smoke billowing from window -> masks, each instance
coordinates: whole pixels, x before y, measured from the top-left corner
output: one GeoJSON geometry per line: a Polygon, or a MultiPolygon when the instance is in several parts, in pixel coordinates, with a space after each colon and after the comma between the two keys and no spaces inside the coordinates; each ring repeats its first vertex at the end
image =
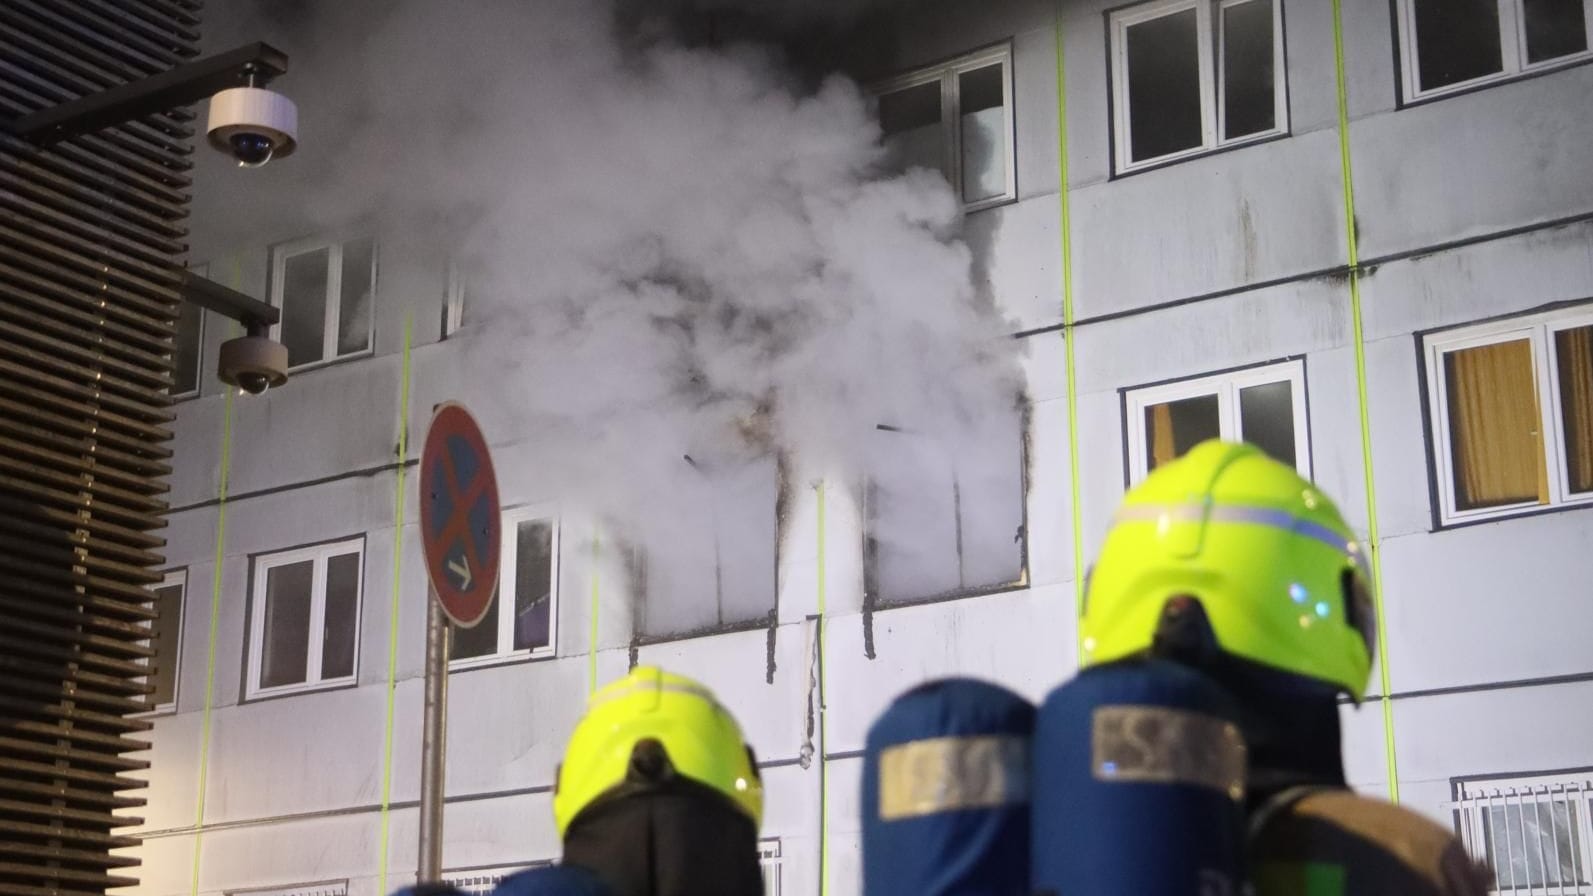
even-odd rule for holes
{"type": "MultiPolygon", "coordinates": [[[[301,151],[258,172],[210,174],[199,191],[200,240],[229,249],[349,224],[379,229],[385,266],[377,313],[394,301],[434,315],[433,292],[396,285],[387,258],[437,258],[454,258],[467,281],[466,348],[417,358],[417,372],[456,381],[494,443],[515,443],[514,462],[532,465],[550,497],[628,521],[647,542],[738,515],[714,504],[714,473],[768,464],[771,455],[800,459],[788,469],[862,472],[882,442],[877,424],[892,424],[934,441],[933,450],[904,453],[902,459],[975,452],[982,433],[1008,430],[1020,382],[1006,325],[976,300],[969,249],[957,239],[958,200],[936,173],[886,174],[878,127],[858,86],[837,75],[814,87],[784,75],[777,53],[751,46],[688,47],[654,35],[641,43],[615,33],[615,10],[599,0],[474,0],[470,4],[266,1],[207,9],[210,51],[253,38],[275,42],[293,57],[293,72],[276,85],[301,106],[301,151]]],[[[712,549],[768,551],[730,530],[712,549]]],[[[698,0],[700,4],[756,10],[756,3],[698,0]]],[[[812,6],[780,5],[781,16],[812,6]]]]}

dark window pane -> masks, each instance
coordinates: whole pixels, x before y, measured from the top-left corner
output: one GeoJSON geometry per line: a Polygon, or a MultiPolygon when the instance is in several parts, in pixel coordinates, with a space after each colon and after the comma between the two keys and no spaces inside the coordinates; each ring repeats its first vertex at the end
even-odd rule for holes
{"type": "Polygon", "coordinates": [[[266,573],[265,599],[260,686],[266,688],[306,682],[313,568],[312,560],[271,567],[266,573]]]}
{"type": "Polygon", "coordinates": [[[1148,468],[1152,470],[1184,454],[1200,442],[1220,436],[1219,397],[1215,394],[1172,401],[1146,407],[1145,414],[1146,448],[1148,468]]]}
{"type": "Polygon", "coordinates": [[[516,534],[515,604],[513,650],[524,650],[545,647],[550,645],[552,597],[552,523],[546,519],[519,522],[516,534]]]}
{"type": "Polygon", "coordinates": [[[362,352],[370,347],[371,316],[374,302],[373,287],[374,244],[370,239],[351,241],[343,247],[343,258],[337,351],[339,355],[362,352]]]}
{"type": "Polygon", "coordinates": [[[1223,92],[1225,111],[1223,138],[1228,140],[1272,130],[1276,126],[1273,0],[1251,0],[1222,9],[1223,92]]]}
{"type": "Polygon", "coordinates": [[[1526,338],[1448,352],[1444,356],[1454,493],[1457,510],[1465,510],[1530,502],[1547,503],[1547,488],[1544,448],[1539,436],[1541,421],[1536,395],[1531,344],[1526,338]]]}
{"type": "Polygon", "coordinates": [[[1430,90],[1496,73],[1502,70],[1501,46],[1497,0],[1415,0],[1417,58],[1421,90],[1430,90]]]}
{"type": "Polygon", "coordinates": [[[358,603],[361,568],[361,555],[357,553],[334,555],[327,562],[321,675],[323,679],[345,678],[354,675],[355,656],[358,633],[358,603]]]}
{"type": "Polygon", "coordinates": [[[150,698],[151,705],[160,706],[172,703],[175,697],[177,668],[179,660],[181,612],[184,588],[180,584],[155,588],[155,608],[158,614],[153,626],[152,645],[156,653],[152,661],[151,683],[156,687],[150,698]]]}
{"type": "Polygon", "coordinates": [[[200,307],[187,300],[179,304],[173,351],[173,394],[191,393],[197,389],[201,354],[203,312],[200,307]]]}
{"type": "Polygon", "coordinates": [[[1582,52],[1587,49],[1584,0],[1524,0],[1523,7],[1527,60],[1531,64],[1582,52]]]}
{"type": "Polygon", "coordinates": [[[281,340],[288,350],[290,367],[322,360],[324,349],[325,317],[328,284],[327,282],[329,251],[323,248],[285,258],[283,271],[281,340]]]}
{"type": "Polygon", "coordinates": [[[942,129],[941,84],[936,81],[884,94],[879,97],[879,114],[885,144],[890,151],[892,165],[900,170],[922,167],[945,172],[945,139],[942,129]]]}
{"type": "Polygon", "coordinates": [[[1128,104],[1132,161],[1141,161],[1200,146],[1203,141],[1202,129],[1196,12],[1191,9],[1127,27],[1128,104]]]}
{"type": "Polygon", "coordinates": [[[499,595],[495,595],[485,615],[475,626],[467,629],[450,623],[452,629],[449,654],[451,660],[467,659],[492,655],[498,651],[498,631],[499,595]]]}
{"type": "Polygon", "coordinates": [[[1558,379],[1560,391],[1562,426],[1564,435],[1567,490],[1573,493],[1593,492],[1593,325],[1559,331],[1555,336],[1558,379]]]}
{"type": "Polygon", "coordinates": [[[995,64],[958,75],[961,118],[961,158],[964,201],[973,202],[1003,195],[1007,188],[1007,141],[1004,90],[1003,65],[995,64]]]}
{"type": "Polygon", "coordinates": [[[1291,466],[1297,465],[1294,413],[1292,402],[1292,384],[1286,381],[1241,388],[1239,394],[1241,439],[1258,447],[1275,459],[1291,466]]]}

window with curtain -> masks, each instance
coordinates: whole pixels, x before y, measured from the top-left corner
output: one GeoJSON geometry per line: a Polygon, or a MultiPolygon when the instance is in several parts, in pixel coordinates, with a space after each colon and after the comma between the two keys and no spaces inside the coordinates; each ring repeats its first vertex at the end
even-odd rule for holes
{"type": "Polygon", "coordinates": [[[1579,314],[1555,313],[1426,336],[1435,450],[1444,522],[1457,522],[1593,500],[1593,316],[1583,309],[1579,314]]]}
{"type": "Polygon", "coordinates": [[[1230,372],[1124,391],[1130,481],[1138,481],[1157,467],[1181,456],[1200,442],[1215,438],[1252,443],[1279,461],[1296,467],[1303,476],[1311,476],[1307,438],[1304,363],[1298,359],[1230,372]]]}

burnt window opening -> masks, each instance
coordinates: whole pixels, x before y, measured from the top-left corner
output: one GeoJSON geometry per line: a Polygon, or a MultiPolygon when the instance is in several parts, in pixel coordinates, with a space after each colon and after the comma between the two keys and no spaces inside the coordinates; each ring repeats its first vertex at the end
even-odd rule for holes
{"type": "Polygon", "coordinates": [[[1281,16],[1277,0],[1156,0],[1109,14],[1118,172],[1194,155],[1229,145],[1286,132],[1286,81],[1282,56],[1281,16]]]}
{"type": "Polygon", "coordinates": [[[1503,79],[1538,68],[1588,58],[1590,43],[1589,25],[1593,20],[1593,0],[1399,0],[1406,95],[1412,98],[1441,94],[1470,85],[1503,79]]]}
{"type": "Polygon", "coordinates": [[[781,461],[773,456],[742,460],[701,457],[682,459],[687,471],[674,485],[671,511],[647,528],[633,528],[625,537],[634,598],[634,638],[646,642],[766,624],[774,617],[783,472],[781,461]]]}
{"type": "Polygon", "coordinates": [[[887,424],[879,426],[871,446],[870,468],[863,487],[865,590],[871,606],[884,607],[991,591],[1022,583],[1026,567],[1026,407],[1016,405],[991,413],[954,433],[929,433],[887,424]]]}

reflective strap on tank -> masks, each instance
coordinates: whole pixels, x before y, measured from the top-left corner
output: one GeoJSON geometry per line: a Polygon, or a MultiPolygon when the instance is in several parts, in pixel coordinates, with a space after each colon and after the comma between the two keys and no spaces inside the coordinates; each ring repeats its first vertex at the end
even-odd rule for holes
{"type": "Polygon", "coordinates": [[[1151,705],[1120,705],[1097,707],[1092,716],[1092,776],[1104,782],[1184,784],[1220,791],[1236,802],[1245,798],[1246,746],[1237,726],[1227,720],[1204,713],[1151,705]]]}
{"type": "Polygon", "coordinates": [[[1252,524],[1278,529],[1310,538],[1341,552],[1359,554],[1359,545],[1331,528],[1280,509],[1248,506],[1222,506],[1191,502],[1180,504],[1141,504],[1124,506],[1115,514],[1114,522],[1135,521],[1151,521],[1194,522],[1204,520],[1215,522],[1252,524]]]}
{"type": "Polygon", "coordinates": [[[903,819],[959,810],[992,808],[1028,803],[1030,750],[1028,740],[1014,735],[982,735],[932,738],[896,745],[882,750],[879,759],[879,816],[885,820],[903,819]]]}

